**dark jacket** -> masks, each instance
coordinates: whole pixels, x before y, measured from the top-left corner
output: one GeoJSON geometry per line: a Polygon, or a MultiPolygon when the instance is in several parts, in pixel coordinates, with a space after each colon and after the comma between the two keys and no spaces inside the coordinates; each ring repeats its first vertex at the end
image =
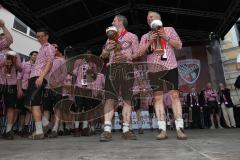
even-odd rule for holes
{"type": "Polygon", "coordinates": [[[225,90],[219,90],[218,93],[220,100],[220,104],[225,103],[224,100],[223,95],[225,96],[227,102],[228,103],[224,105],[226,105],[226,107],[230,108],[234,106],[234,105],[231,98],[230,91],[228,88],[223,89],[225,90]]]}

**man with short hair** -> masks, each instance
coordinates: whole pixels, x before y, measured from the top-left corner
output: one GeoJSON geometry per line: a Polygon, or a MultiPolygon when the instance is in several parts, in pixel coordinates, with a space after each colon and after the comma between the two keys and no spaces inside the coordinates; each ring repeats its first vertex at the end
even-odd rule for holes
{"type": "Polygon", "coordinates": [[[15,110],[17,99],[17,71],[21,71],[22,69],[20,55],[10,49],[10,45],[11,45],[13,41],[12,36],[6,27],[3,21],[1,19],[0,22],[0,28],[2,28],[3,32],[3,33],[0,37],[0,97],[2,97],[3,95],[4,102],[7,109],[7,127],[5,133],[3,134],[3,138],[10,140],[14,139],[14,135],[13,134],[12,129],[15,119],[15,110]],[[8,58],[11,56],[10,55],[15,57],[12,58],[8,58]]]}
{"type": "Polygon", "coordinates": [[[52,66],[51,70],[45,78],[46,79],[48,83],[45,88],[43,94],[43,101],[42,105],[43,109],[42,123],[43,127],[43,131],[46,133],[48,133],[51,127],[50,124],[50,116],[53,112],[53,108],[56,103],[62,98],[61,94],[57,93],[54,90],[53,85],[59,81],[60,79],[60,81],[64,79],[63,77],[66,70],[64,65],[63,67],[63,65],[65,62],[65,60],[62,54],[58,49],[58,45],[54,43],[52,45],[55,49],[56,50],[52,66]]]}
{"type": "Polygon", "coordinates": [[[132,108],[131,103],[132,97],[132,93],[131,89],[134,82],[134,78],[127,78],[127,73],[133,73],[133,69],[132,62],[133,58],[138,54],[138,38],[135,34],[128,32],[126,28],[128,23],[127,18],[122,15],[116,15],[113,20],[112,25],[116,27],[118,31],[118,43],[108,39],[106,43],[106,47],[103,50],[101,56],[103,58],[109,58],[109,61],[105,80],[106,100],[104,108],[104,131],[101,135],[100,140],[104,142],[112,140],[112,134],[111,132],[112,128],[112,124],[111,122],[114,115],[114,104],[120,94],[124,101],[123,112],[123,131],[122,138],[128,140],[135,140],[136,138],[135,134],[130,131],[130,123],[132,108]],[[111,43],[114,49],[112,50],[107,50],[111,43]],[[120,50],[116,49],[118,44],[122,45],[120,50]],[[110,92],[111,94],[107,94],[110,92]]]}
{"type": "Polygon", "coordinates": [[[20,119],[20,124],[19,129],[20,135],[24,137],[28,135],[28,125],[30,118],[30,113],[26,107],[25,106],[25,102],[26,96],[25,94],[28,87],[28,82],[33,65],[35,63],[38,52],[37,51],[33,51],[29,54],[30,60],[22,63],[22,71],[20,72],[18,72],[17,78],[17,82],[18,92],[17,94],[18,98],[16,108],[19,110],[20,114],[19,113],[20,119]]]}
{"type": "Polygon", "coordinates": [[[218,92],[219,100],[223,115],[225,122],[228,128],[236,128],[236,123],[235,121],[233,107],[234,109],[234,104],[233,104],[230,92],[230,89],[226,88],[224,84],[223,83],[219,83],[219,90],[218,92]]]}
{"type": "MultiPolygon", "coordinates": [[[[163,102],[163,92],[166,86],[168,86],[167,88],[172,101],[172,108],[174,113],[177,136],[178,139],[186,139],[187,137],[183,131],[184,125],[183,127],[182,109],[181,104],[179,99],[178,84],[178,74],[177,63],[174,51],[174,49],[181,49],[182,43],[179,37],[174,28],[170,27],[164,27],[163,30],[159,30],[156,32],[150,32],[143,35],[141,39],[139,48],[140,55],[149,54],[147,60],[150,67],[149,70],[149,77],[151,86],[154,87],[157,81],[158,88],[153,88],[155,102],[154,105],[156,113],[158,120],[158,124],[160,132],[156,139],[161,140],[167,138],[166,129],[166,120],[164,107],[163,102]],[[166,45],[165,52],[167,58],[163,59],[163,55],[157,51],[151,50],[149,48],[153,49],[154,45],[153,45],[158,36],[164,41],[166,45]]],[[[149,11],[147,17],[147,22],[150,27],[153,20],[160,20],[161,18],[159,13],[153,11],[149,11]]]]}
{"type": "Polygon", "coordinates": [[[56,51],[54,47],[48,42],[49,36],[49,32],[45,29],[40,29],[39,31],[38,29],[36,36],[38,40],[41,45],[37,58],[30,75],[30,79],[28,84],[27,95],[27,101],[29,106],[31,106],[33,117],[35,121],[35,127],[36,131],[28,138],[35,140],[44,138],[43,128],[42,121],[42,114],[41,110],[42,100],[42,96],[43,90],[47,83],[46,77],[52,67],[52,65],[56,51]]]}
{"type": "Polygon", "coordinates": [[[209,83],[211,82],[207,83],[206,89],[204,93],[205,99],[205,100],[207,103],[210,113],[211,126],[210,129],[215,129],[214,116],[215,114],[216,116],[216,120],[218,124],[218,128],[223,129],[223,128],[220,123],[221,123],[220,120],[219,112],[218,101],[218,94],[216,90],[214,89],[213,88],[211,83],[209,83]]]}

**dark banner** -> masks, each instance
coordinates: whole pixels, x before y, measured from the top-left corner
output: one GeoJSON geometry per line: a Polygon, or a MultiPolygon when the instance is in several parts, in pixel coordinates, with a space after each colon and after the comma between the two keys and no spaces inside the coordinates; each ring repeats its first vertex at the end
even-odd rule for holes
{"type": "Polygon", "coordinates": [[[176,51],[176,55],[178,63],[179,79],[179,89],[184,92],[189,92],[191,87],[194,87],[199,91],[203,90],[208,82],[211,82],[216,87],[218,83],[222,82],[224,83],[225,82],[220,53],[221,51],[218,45],[210,45],[208,46],[199,46],[185,47],[180,50],[176,51]]]}

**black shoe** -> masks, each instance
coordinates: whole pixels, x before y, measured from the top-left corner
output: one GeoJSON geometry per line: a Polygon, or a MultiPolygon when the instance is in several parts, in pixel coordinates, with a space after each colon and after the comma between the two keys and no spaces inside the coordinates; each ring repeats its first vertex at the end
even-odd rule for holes
{"type": "Polygon", "coordinates": [[[85,128],[82,130],[82,134],[80,135],[85,136],[90,136],[90,129],[89,128],[85,128]]]}
{"type": "Polygon", "coordinates": [[[14,138],[14,132],[13,131],[9,131],[9,132],[3,134],[3,138],[7,140],[13,140],[14,138]]]}
{"type": "Polygon", "coordinates": [[[64,134],[62,135],[66,136],[71,134],[70,130],[69,129],[65,129],[64,132],[64,134]]]}
{"type": "Polygon", "coordinates": [[[63,136],[64,135],[64,131],[58,131],[58,136],[63,136]]]}
{"type": "Polygon", "coordinates": [[[48,136],[50,138],[57,138],[58,137],[58,133],[56,131],[52,131],[48,136]]]}
{"type": "Polygon", "coordinates": [[[21,132],[21,135],[19,136],[24,137],[28,137],[29,136],[28,127],[26,127],[24,126],[21,132]]]}
{"type": "Polygon", "coordinates": [[[81,135],[81,130],[79,128],[75,128],[73,133],[73,137],[80,137],[81,135]]]}

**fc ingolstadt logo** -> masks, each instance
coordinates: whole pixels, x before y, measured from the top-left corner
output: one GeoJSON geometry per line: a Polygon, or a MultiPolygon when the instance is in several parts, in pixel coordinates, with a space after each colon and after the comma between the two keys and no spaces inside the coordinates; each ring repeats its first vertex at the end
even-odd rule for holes
{"type": "Polygon", "coordinates": [[[180,76],[186,83],[190,84],[194,84],[197,80],[200,74],[201,65],[200,64],[200,60],[194,59],[188,59],[184,60],[179,60],[178,63],[178,71],[180,76]]]}

